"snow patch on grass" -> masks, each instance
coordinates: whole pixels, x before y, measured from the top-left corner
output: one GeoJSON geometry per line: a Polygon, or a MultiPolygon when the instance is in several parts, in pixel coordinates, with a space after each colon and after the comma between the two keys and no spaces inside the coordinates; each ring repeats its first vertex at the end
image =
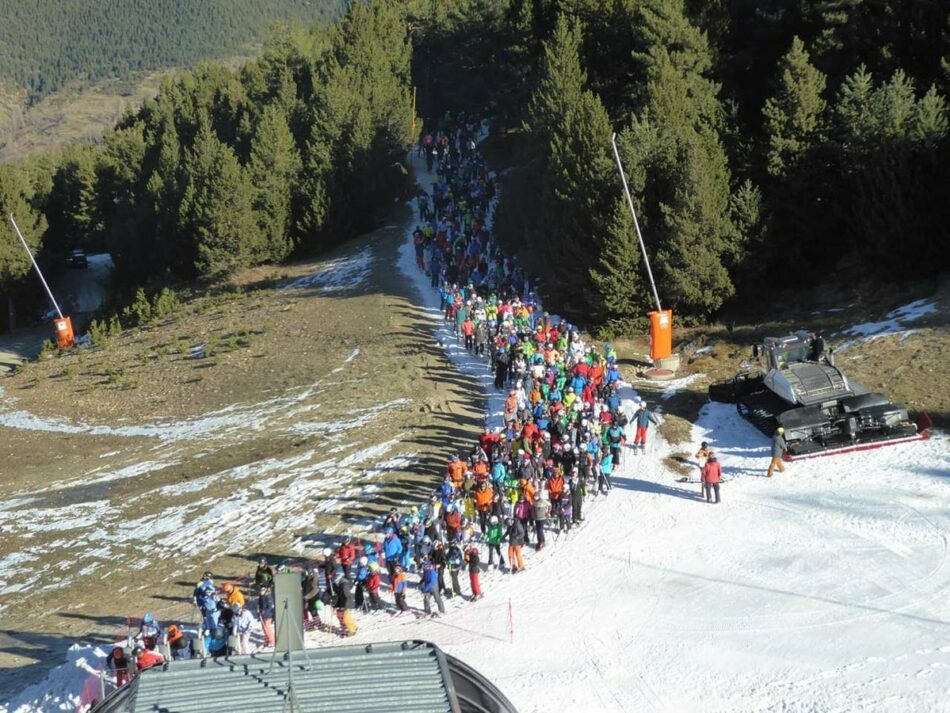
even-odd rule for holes
{"type": "Polygon", "coordinates": [[[937,306],[933,301],[922,299],[895,309],[888,313],[882,321],[859,324],[842,331],[842,334],[871,339],[889,335],[902,333],[902,329],[905,323],[914,321],[937,311],[937,306]]]}
{"type": "Polygon", "coordinates": [[[317,289],[323,294],[329,294],[344,291],[358,287],[366,281],[369,276],[374,260],[372,248],[368,247],[354,255],[333,259],[322,264],[319,271],[310,275],[295,279],[285,285],[283,289],[317,289]]]}
{"type": "Polygon", "coordinates": [[[664,390],[660,395],[660,400],[666,400],[672,397],[679,391],[687,387],[694,382],[706,376],[704,373],[693,374],[666,382],[664,390]]]}

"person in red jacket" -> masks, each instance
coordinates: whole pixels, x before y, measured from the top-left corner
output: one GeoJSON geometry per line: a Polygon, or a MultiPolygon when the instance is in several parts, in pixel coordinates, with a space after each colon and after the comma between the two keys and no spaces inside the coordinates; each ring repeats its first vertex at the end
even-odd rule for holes
{"type": "Polygon", "coordinates": [[[460,327],[464,338],[465,347],[467,351],[472,352],[475,346],[475,325],[471,318],[467,317],[460,327]]]}
{"type": "Polygon", "coordinates": [[[165,660],[163,656],[155,651],[151,651],[140,646],[136,646],[133,650],[133,660],[135,658],[137,670],[141,671],[154,666],[163,664],[165,660]]]}
{"type": "Polygon", "coordinates": [[[345,536],[342,543],[339,548],[338,553],[338,559],[345,573],[348,572],[350,567],[356,558],[356,549],[354,544],[349,536],[345,536]]]}
{"type": "Polygon", "coordinates": [[[702,478],[707,502],[713,502],[717,505],[720,501],[720,493],[721,467],[714,453],[709,453],[706,464],[702,470],[702,478]],[[715,493],[715,501],[712,500],[712,493],[715,493]]]}

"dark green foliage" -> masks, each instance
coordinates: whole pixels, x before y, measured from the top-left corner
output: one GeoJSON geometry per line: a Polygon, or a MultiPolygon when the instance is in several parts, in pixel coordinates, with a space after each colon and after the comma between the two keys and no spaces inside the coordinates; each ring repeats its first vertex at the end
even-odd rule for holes
{"type": "Polygon", "coordinates": [[[108,0],[0,0],[0,75],[9,78],[28,90],[32,102],[74,80],[91,81],[114,77],[124,78],[135,72],[170,66],[191,65],[204,58],[248,52],[252,44],[260,41],[270,23],[294,18],[307,23],[328,19],[338,13],[342,4],[339,0],[108,0]]]}
{"type": "Polygon", "coordinates": [[[223,144],[212,132],[208,124],[203,124],[194,143],[194,148],[188,151],[184,167],[186,180],[179,210],[179,228],[198,276],[214,278],[230,275],[238,269],[247,266],[264,253],[260,231],[253,210],[254,192],[248,176],[231,148],[223,144]]]}
{"type": "Polygon", "coordinates": [[[628,331],[639,324],[645,316],[643,306],[649,304],[652,299],[634,223],[625,199],[618,199],[600,251],[598,261],[590,271],[590,277],[596,292],[593,317],[612,334],[628,331]]]}
{"type": "Polygon", "coordinates": [[[258,227],[262,234],[262,251],[252,257],[255,262],[268,260],[278,262],[289,256],[294,247],[292,206],[302,162],[282,108],[279,104],[270,104],[262,113],[251,144],[249,167],[250,178],[254,192],[253,206],[258,227]]]}
{"type": "Polygon", "coordinates": [[[551,305],[574,318],[587,314],[595,297],[590,275],[611,219],[617,181],[609,155],[610,126],[606,111],[596,95],[586,88],[586,76],[580,64],[580,29],[561,17],[551,39],[546,45],[540,80],[528,109],[528,127],[538,148],[538,191],[533,216],[526,235],[528,245],[542,256],[542,265],[549,277],[547,297],[551,305]]]}
{"type": "Polygon", "coordinates": [[[778,176],[787,174],[823,138],[825,102],[822,97],[826,83],[826,77],[810,64],[808,55],[801,40],[795,36],[789,53],[782,59],[779,68],[778,86],[775,96],[767,100],[763,111],[765,118],[765,131],[768,138],[768,156],[767,169],[770,174],[778,176]]]}
{"type": "Polygon", "coordinates": [[[0,227],[0,286],[13,283],[28,273],[31,268],[30,260],[9,223],[9,214],[14,216],[26,242],[34,253],[39,252],[47,226],[44,216],[32,207],[33,191],[26,175],[19,167],[0,164],[0,219],[3,223],[0,227]]]}

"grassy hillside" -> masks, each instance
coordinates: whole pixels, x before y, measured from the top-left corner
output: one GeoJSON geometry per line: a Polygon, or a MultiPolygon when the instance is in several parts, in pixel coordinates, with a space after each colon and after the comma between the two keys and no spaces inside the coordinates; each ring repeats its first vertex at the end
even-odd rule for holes
{"type": "Polygon", "coordinates": [[[63,0],[53,3],[36,0],[0,0],[0,78],[11,81],[26,91],[29,105],[77,80],[93,82],[176,65],[191,65],[202,59],[241,52],[250,44],[260,41],[271,22],[295,19],[308,24],[335,14],[342,3],[338,0],[139,0],[63,0]]]}

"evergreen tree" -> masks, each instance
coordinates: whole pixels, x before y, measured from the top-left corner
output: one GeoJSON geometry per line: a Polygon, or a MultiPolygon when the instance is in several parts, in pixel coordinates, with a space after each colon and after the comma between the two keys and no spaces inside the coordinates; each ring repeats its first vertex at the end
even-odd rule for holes
{"type": "Polygon", "coordinates": [[[717,96],[718,86],[703,74],[712,66],[708,48],[704,49],[705,35],[690,26],[684,14],[681,0],[651,0],[642,6],[645,23],[639,34],[645,44],[640,53],[647,68],[648,80],[640,95],[644,106],[621,136],[620,144],[637,202],[642,206],[642,222],[648,249],[656,256],[653,261],[663,299],[685,316],[705,316],[716,309],[735,292],[729,270],[735,268],[746,238],[732,222],[729,167],[720,136],[722,109],[717,96]]]}
{"type": "Polygon", "coordinates": [[[545,58],[538,87],[529,106],[528,119],[533,141],[541,148],[544,165],[538,168],[541,184],[541,194],[529,236],[530,244],[541,253],[549,277],[548,284],[557,285],[557,292],[550,294],[557,308],[572,316],[583,314],[595,298],[590,280],[590,270],[596,260],[598,243],[606,235],[617,187],[609,152],[610,126],[606,111],[597,97],[585,87],[586,77],[580,65],[580,30],[561,16],[552,37],[545,45],[545,58]]]}
{"type": "Polygon", "coordinates": [[[822,141],[825,102],[822,97],[826,83],[826,77],[811,65],[802,41],[795,36],[790,50],[780,62],[778,87],[775,96],[768,99],[763,110],[768,146],[767,170],[774,176],[786,175],[814,145],[822,141]]]}
{"type": "Polygon", "coordinates": [[[263,237],[263,254],[252,256],[255,262],[267,260],[278,261],[285,259],[293,250],[292,202],[294,197],[295,187],[301,167],[301,161],[281,105],[271,104],[264,109],[251,145],[249,169],[250,177],[255,193],[253,206],[256,213],[257,223],[263,237]]]}
{"type": "Polygon", "coordinates": [[[232,149],[224,145],[213,134],[206,119],[201,124],[194,148],[188,152],[185,167],[186,182],[180,209],[180,222],[182,233],[191,243],[195,271],[198,276],[215,278],[228,275],[250,263],[260,246],[260,234],[253,210],[254,191],[248,178],[232,149]]]}
{"type": "Polygon", "coordinates": [[[13,215],[25,240],[35,255],[39,252],[47,226],[44,216],[33,208],[32,203],[33,193],[29,182],[20,168],[8,164],[0,164],[0,214],[3,224],[0,228],[0,289],[8,287],[26,275],[31,268],[31,262],[9,222],[9,216],[13,215]]]}
{"type": "Polygon", "coordinates": [[[65,152],[62,161],[53,175],[51,191],[48,198],[49,232],[46,248],[62,256],[75,246],[86,247],[96,230],[95,168],[92,148],[87,146],[75,146],[65,152]]]}
{"type": "Polygon", "coordinates": [[[608,226],[595,267],[591,269],[590,276],[596,294],[594,317],[611,332],[627,332],[643,319],[651,305],[641,250],[631,214],[624,198],[619,198],[616,204],[612,220],[608,226]]]}

